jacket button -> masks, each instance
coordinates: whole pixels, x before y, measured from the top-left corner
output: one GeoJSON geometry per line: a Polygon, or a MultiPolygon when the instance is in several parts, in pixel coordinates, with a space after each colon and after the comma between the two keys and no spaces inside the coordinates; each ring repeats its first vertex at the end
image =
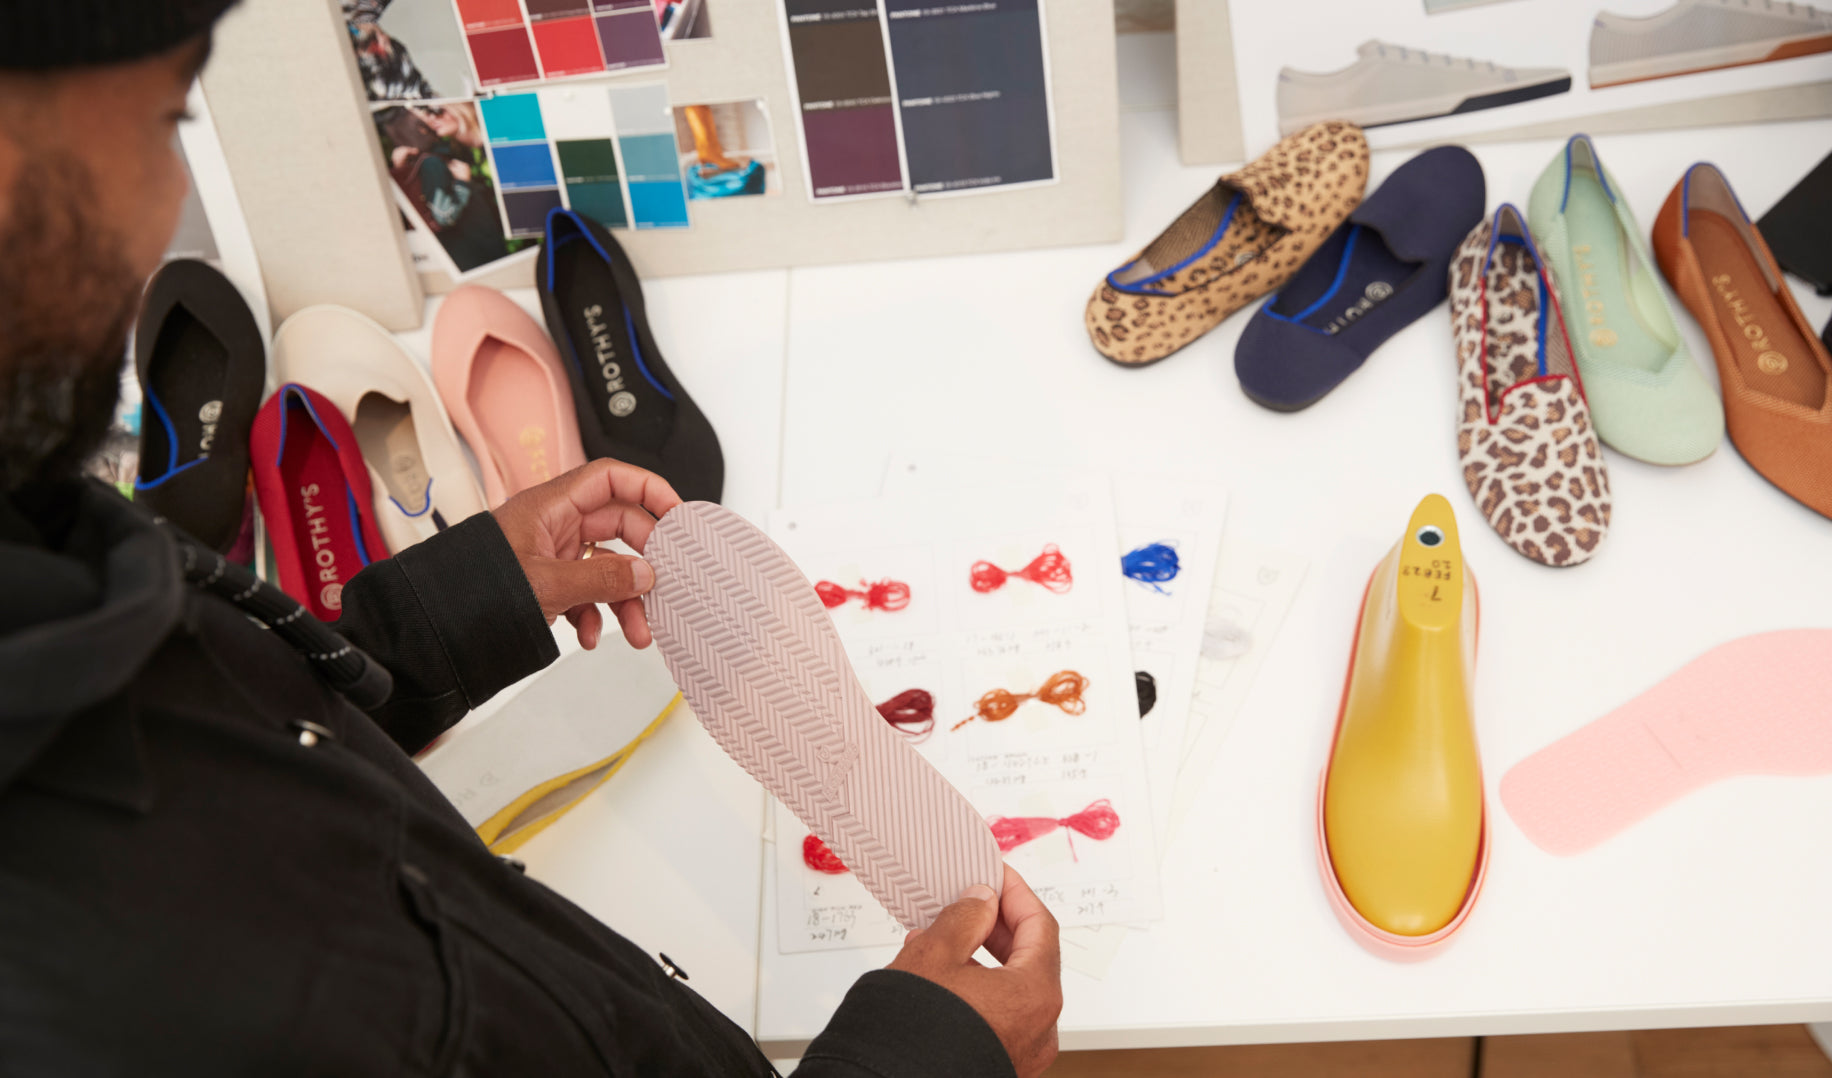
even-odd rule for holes
{"type": "Polygon", "coordinates": [[[297,732],[299,743],[307,747],[314,747],[322,741],[333,741],[337,740],[336,734],[331,730],[319,724],[304,720],[294,720],[287,725],[297,732]]]}

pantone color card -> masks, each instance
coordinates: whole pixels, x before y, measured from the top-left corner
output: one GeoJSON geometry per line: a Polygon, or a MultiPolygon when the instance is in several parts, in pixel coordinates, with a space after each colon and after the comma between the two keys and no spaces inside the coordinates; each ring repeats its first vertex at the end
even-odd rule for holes
{"type": "MultiPolygon", "coordinates": [[[[1117,563],[1111,492],[1104,475],[1062,484],[1035,484],[1021,490],[911,494],[866,504],[777,512],[770,534],[818,586],[863,685],[887,719],[987,817],[1012,863],[1066,925],[1141,922],[1159,916],[1156,846],[1129,650],[1122,578],[1107,568],[1117,563]]],[[[818,938],[833,878],[803,853],[805,831],[778,821],[779,941],[785,951],[885,942],[882,938],[818,938]]]]}
{"type": "MultiPolygon", "coordinates": [[[[1121,474],[1113,478],[1121,558],[1115,569],[1124,579],[1131,649],[1157,834],[1162,835],[1169,818],[1173,790],[1184,755],[1190,708],[1226,515],[1227,492],[1218,486],[1178,478],[1121,474]]],[[[912,490],[942,491],[996,484],[1012,486],[1033,482],[1064,482],[1071,473],[1059,469],[1026,467],[953,454],[895,454],[888,468],[883,489],[887,495],[912,490]]]]}
{"type": "Polygon", "coordinates": [[[651,0],[454,0],[479,84],[485,88],[666,66],[666,60],[651,0]]]}
{"type": "Polygon", "coordinates": [[[686,191],[675,146],[674,127],[665,85],[609,86],[581,83],[493,97],[482,102],[482,114],[498,178],[506,232],[511,237],[541,237],[547,213],[562,205],[595,219],[608,228],[677,228],[689,225],[686,191]]]}
{"type": "Polygon", "coordinates": [[[533,93],[495,96],[481,101],[480,108],[488,137],[489,152],[496,175],[505,233],[510,238],[542,236],[547,213],[564,204],[553,154],[546,132],[539,98],[533,93]]]}
{"type": "Polygon", "coordinates": [[[811,198],[828,199],[897,193],[906,189],[894,96],[884,39],[883,18],[875,0],[782,0],[792,87],[794,91],[811,198]]]}
{"type": "Polygon", "coordinates": [[[906,192],[929,195],[1053,181],[1056,177],[1047,52],[1039,0],[984,0],[948,3],[910,0],[780,0],[811,198],[825,200],[906,192]]]}
{"type": "Polygon", "coordinates": [[[637,229],[683,227],[688,225],[686,193],[666,86],[658,84],[615,88],[609,91],[628,194],[631,224],[637,229]]]}
{"type": "Polygon", "coordinates": [[[939,3],[934,0],[884,0],[898,108],[911,188],[920,195],[1048,182],[1055,179],[1048,69],[1040,0],[991,0],[939,3]]]}

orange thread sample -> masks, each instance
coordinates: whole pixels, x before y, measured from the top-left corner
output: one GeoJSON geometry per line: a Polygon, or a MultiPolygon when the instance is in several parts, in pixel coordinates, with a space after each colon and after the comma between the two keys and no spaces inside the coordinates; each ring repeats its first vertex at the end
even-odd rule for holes
{"type": "Polygon", "coordinates": [[[809,868],[821,873],[833,875],[845,874],[850,871],[820,838],[811,833],[805,837],[802,846],[803,861],[809,868]]]}
{"type": "Polygon", "coordinates": [[[927,690],[911,689],[900,693],[884,703],[877,705],[878,712],[892,726],[915,742],[925,741],[933,731],[935,724],[933,696],[927,690]]]}
{"type": "Polygon", "coordinates": [[[836,608],[855,598],[862,600],[866,608],[890,612],[901,611],[909,605],[911,592],[907,584],[894,580],[887,579],[874,583],[861,582],[858,590],[848,589],[838,584],[823,580],[816,584],[816,591],[824,606],[829,609],[836,608]]]}
{"type": "Polygon", "coordinates": [[[1055,544],[1047,544],[1042,553],[1020,570],[1007,571],[985,560],[974,562],[970,571],[970,582],[974,591],[984,594],[999,590],[1009,578],[1016,577],[1033,582],[1056,594],[1066,593],[1072,588],[1073,578],[1070,563],[1055,544]]]}
{"type": "Polygon", "coordinates": [[[1057,707],[1068,715],[1079,715],[1085,713],[1086,703],[1080,698],[1090,684],[1088,678],[1073,670],[1062,670],[1052,675],[1036,692],[1015,694],[1003,689],[995,689],[983,694],[976,703],[975,714],[955,724],[950,730],[957,730],[977,719],[992,722],[1002,721],[1014,714],[1023,703],[1033,699],[1057,707]]]}
{"type": "Polygon", "coordinates": [[[1121,819],[1106,798],[1091,803],[1086,809],[1063,818],[1037,817],[993,817],[987,821],[1003,853],[1008,853],[1019,846],[1052,833],[1060,828],[1073,832],[1067,837],[1072,857],[1078,861],[1073,844],[1073,833],[1079,833],[1090,839],[1103,841],[1111,837],[1121,825],[1121,819]]]}

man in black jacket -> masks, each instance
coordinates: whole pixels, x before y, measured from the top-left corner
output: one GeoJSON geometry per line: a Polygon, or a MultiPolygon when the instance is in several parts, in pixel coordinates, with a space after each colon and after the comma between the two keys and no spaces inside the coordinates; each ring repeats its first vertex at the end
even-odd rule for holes
{"type": "MultiPolygon", "coordinates": [[[[170,147],[189,82],[208,51],[209,27],[230,0],[0,2],[0,1075],[231,1074],[767,1075],[772,1071],[748,1037],[650,956],[488,851],[407,756],[495,692],[556,658],[549,624],[565,613],[587,647],[596,645],[607,603],[634,644],[649,642],[639,597],[654,578],[640,558],[579,557],[587,544],[622,536],[640,551],[655,518],[680,501],[658,477],[612,461],[592,462],[373,566],[348,581],[336,638],[283,597],[77,471],[107,427],[140,280],[154,267],[174,223],[185,180],[170,147]]],[[[890,968],[863,976],[805,1055],[801,1075],[1038,1075],[1053,1057],[1060,992],[1056,923],[1009,870],[1002,905],[977,888],[909,941],[890,968]],[[970,957],[983,943],[1002,964],[983,968],[970,957]]]]}

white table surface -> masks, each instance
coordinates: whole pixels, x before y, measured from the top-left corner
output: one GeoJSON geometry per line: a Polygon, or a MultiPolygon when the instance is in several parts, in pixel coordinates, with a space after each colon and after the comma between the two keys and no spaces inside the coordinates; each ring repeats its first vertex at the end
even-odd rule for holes
{"type": "MultiPolygon", "coordinates": [[[[937,450],[1198,475],[1230,487],[1232,532],[1309,556],[1312,569],[1185,828],[1163,855],[1165,918],[1129,935],[1103,980],[1068,972],[1062,1043],[1068,1049],[1828,1020],[1832,1003],[1832,779],[1734,779],[1703,790],[1581,857],[1553,858],[1530,845],[1501,809],[1494,788],[1510,764],[1635,695],[1697,653],[1746,632],[1832,623],[1832,525],[1762,482],[1728,444],[1699,466],[1661,470],[1610,453],[1615,526],[1598,558],[1574,570],[1546,570],[1514,554],[1484,525],[1462,486],[1454,445],[1454,366],[1442,308],[1391,340],[1344,386],[1303,414],[1274,415],[1242,397],[1230,361],[1246,312],[1168,361],[1140,371],[1107,364],[1088,345],[1080,317],[1089,290],[1215,180],[1216,169],[1179,166],[1167,37],[1121,38],[1127,239],[1118,245],[647,282],[656,336],[722,436],[731,505],[760,522],[771,506],[873,497],[891,452],[937,450]],[[1486,890],[1457,943],[1425,963],[1398,966],[1364,953],[1335,922],[1316,878],[1313,802],[1362,581],[1425,492],[1450,496],[1484,597],[1484,639],[1476,692],[1495,843],[1486,890]]],[[[625,770],[521,851],[533,872],[648,949],[669,951],[710,999],[781,1055],[818,1032],[853,978],[888,959],[883,951],[777,955],[768,888],[760,897],[762,796],[694,723],[672,722],[625,770]]],[[[1759,214],[1832,146],[1832,121],[1604,137],[1598,147],[1645,224],[1687,164],[1705,157],[1724,167],[1749,210],[1759,214]]],[[[1494,203],[1524,200],[1558,142],[1478,146],[1494,203]]],[[[1707,372],[1710,352],[1682,309],[1677,318],[1707,372]]],[[[1373,184],[1410,155],[1377,155],[1373,184]]],[[[1795,290],[1812,319],[1832,306],[1795,290]]]]}

